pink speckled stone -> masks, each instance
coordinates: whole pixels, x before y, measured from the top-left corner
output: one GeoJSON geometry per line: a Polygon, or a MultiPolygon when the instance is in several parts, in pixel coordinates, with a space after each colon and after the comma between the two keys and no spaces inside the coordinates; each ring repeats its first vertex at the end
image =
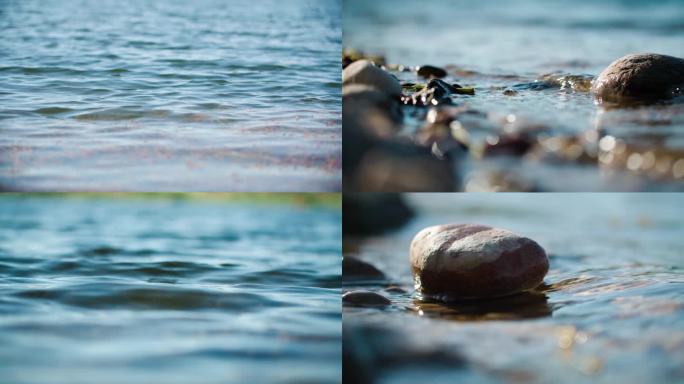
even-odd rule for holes
{"type": "Polygon", "coordinates": [[[468,224],[450,224],[428,227],[416,234],[411,243],[410,250],[411,262],[417,289],[425,294],[453,298],[478,298],[503,296],[535,288],[541,283],[549,267],[547,255],[543,248],[532,240],[509,231],[482,225],[468,224]]]}

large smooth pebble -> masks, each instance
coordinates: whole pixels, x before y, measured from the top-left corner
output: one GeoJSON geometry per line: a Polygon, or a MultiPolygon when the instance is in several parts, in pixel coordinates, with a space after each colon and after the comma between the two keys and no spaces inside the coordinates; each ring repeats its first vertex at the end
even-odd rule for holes
{"type": "Polygon", "coordinates": [[[424,294],[451,299],[495,297],[503,296],[535,288],[541,283],[549,267],[547,256],[543,248],[532,240],[509,231],[482,225],[466,224],[452,224],[428,227],[416,234],[411,243],[410,255],[416,288],[424,294]]]}
{"type": "Polygon", "coordinates": [[[671,98],[681,93],[684,85],[684,59],[671,56],[656,54],[630,54],[614,61],[596,78],[592,87],[592,91],[600,100],[617,101],[634,101],[671,98]]]}
{"type": "Polygon", "coordinates": [[[382,69],[377,67],[371,62],[367,60],[358,60],[347,66],[342,72],[343,87],[348,85],[357,84],[368,85],[382,92],[387,95],[393,96],[400,95],[402,90],[400,84],[396,78],[382,69]]]}

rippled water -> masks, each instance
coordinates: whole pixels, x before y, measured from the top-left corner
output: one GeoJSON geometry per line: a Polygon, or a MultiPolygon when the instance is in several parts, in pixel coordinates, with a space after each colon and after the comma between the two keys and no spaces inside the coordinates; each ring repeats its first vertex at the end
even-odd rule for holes
{"type": "Polygon", "coordinates": [[[0,1],[0,119],[0,188],[34,190],[279,190],[340,190],[340,87],[341,1],[260,1],[258,6],[248,2],[211,0],[189,1],[0,1]]]}
{"type": "Polygon", "coordinates": [[[341,373],[340,262],[340,214],[336,207],[241,203],[237,204],[215,198],[207,200],[142,197],[105,198],[101,197],[0,196],[0,381],[4,383],[191,383],[261,382],[272,383],[339,382],[341,373]]]}
{"type": "MultiPolygon", "coordinates": [[[[684,57],[684,3],[680,1],[587,0],[546,2],[540,0],[471,2],[467,1],[433,1],[428,5],[407,1],[373,1],[349,0],[344,7],[344,46],[386,56],[388,63],[410,67],[427,64],[443,66],[451,73],[447,80],[477,89],[475,96],[458,96],[456,103],[484,113],[485,118],[466,117],[458,122],[470,132],[471,144],[484,145],[488,136],[495,136],[501,132],[528,132],[541,139],[541,153],[514,160],[486,159],[474,162],[467,159],[458,170],[463,179],[462,189],[473,191],[495,188],[552,191],[637,190],[681,190],[684,184],[684,159],[675,167],[677,161],[684,158],[684,106],[680,103],[617,109],[599,108],[587,90],[593,77],[614,60],[629,53],[652,52],[684,57]],[[621,143],[618,148],[600,149],[598,140],[609,135],[621,143]],[[482,181],[497,178],[512,179],[508,186],[500,181],[482,181]],[[545,141],[549,137],[565,138],[565,142],[545,141]]],[[[423,122],[424,115],[418,114],[417,120],[409,108],[405,134],[412,135],[423,122]]],[[[410,72],[394,72],[400,80],[407,82],[425,82],[410,72]]]]}
{"type": "Polygon", "coordinates": [[[414,219],[398,231],[359,242],[345,238],[345,255],[353,255],[373,263],[387,275],[387,281],[344,281],[344,290],[363,289],[376,291],[392,299],[392,306],[385,310],[344,307],[345,347],[354,349],[360,362],[356,370],[369,372],[379,383],[444,382],[501,382],[574,383],[588,381],[604,383],[681,382],[684,378],[684,276],[683,197],[677,194],[477,194],[437,195],[417,194],[409,196],[409,201],[419,212],[414,219]],[[426,226],[452,222],[480,223],[508,229],[538,241],[550,255],[550,270],[543,285],[532,293],[493,300],[459,303],[448,305],[422,299],[413,292],[408,252],[412,236],[426,226]]]}

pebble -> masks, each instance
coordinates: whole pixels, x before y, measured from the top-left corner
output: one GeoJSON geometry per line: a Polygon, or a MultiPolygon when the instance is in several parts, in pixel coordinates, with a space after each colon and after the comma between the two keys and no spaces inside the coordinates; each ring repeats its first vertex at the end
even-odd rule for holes
{"type": "Polygon", "coordinates": [[[354,257],[350,256],[345,256],[342,263],[343,277],[345,279],[384,279],[385,275],[373,265],[354,257]]]}
{"type": "Polygon", "coordinates": [[[447,76],[447,72],[441,68],[429,65],[425,65],[417,68],[417,74],[422,77],[427,79],[432,78],[442,78],[447,76]]]}
{"type": "Polygon", "coordinates": [[[684,59],[670,56],[655,54],[632,54],[623,57],[610,64],[596,79],[592,87],[592,92],[601,101],[641,100],[666,99],[681,94],[684,84],[684,59]]]}
{"type": "Polygon", "coordinates": [[[542,247],[532,240],[509,231],[482,225],[468,224],[451,224],[428,227],[416,234],[411,243],[410,254],[416,289],[425,294],[437,297],[452,299],[498,297],[533,289],[541,283],[549,267],[546,253],[542,247]]]}
{"type": "Polygon", "coordinates": [[[350,64],[344,69],[342,74],[343,86],[355,84],[361,84],[371,86],[387,95],[396,96],[400,95],[402,91],[399,81],[393,76],[387,72],[376,66],[371,62],[367,60],[359,60],[350,64]]]}
{"type": "Polygon", "coordinates": [[[452,104],[451,95],[455,93],[457,89],[447,82],[437,79],[432,79],[423,89],[411,95],[407,95],[402,98],[402,102],[407,105],[426,106],[447,105],[452,104]]]}
{"type": "Polygon", "coordinates": [[[385,297],[379,294],[369,291],[358,290],[345,293],[342,297],[342,301],[344,306],[363,307],[385,307],[390,305],[391,301],[385,297]]]}

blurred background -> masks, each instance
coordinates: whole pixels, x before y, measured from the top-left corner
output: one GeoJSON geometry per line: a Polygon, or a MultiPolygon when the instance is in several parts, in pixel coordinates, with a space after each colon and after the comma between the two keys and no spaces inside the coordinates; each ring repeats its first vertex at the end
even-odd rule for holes
{"type": "Polygon", "coordinates": [[[340,382],[340,347],[341,215],[339,194],[4,194],[0,198],[0,373],[2,383],[189,383],[261,382],[271,383],[340,382]]]}
{"type": "Polygon", "coordinates": [[[392,303],[384,308],[363,308],[347,305],[343,308],[345,373],[361,381],[383,383],[409,383],[417,380],[428,383],[575,382],[676,382],[684,380],[684,300],[683,215],[684,197],[679,194],[476,194],[344,194],[344,252],[343,291],[367,290],[386,296],[392,303]],[[409,244],[415,233],[428,226],[447,223],[477,223],[507,229],[535,240],[546,250],[550,260],[550,269],[542,285],[532,292],[491,300],[480,300],[447,304],[424,298],[414,292],[409,260],[409,244]],[[349,266],[351,259],[371,263],[381,274],[364,274],[349,266]]]}

